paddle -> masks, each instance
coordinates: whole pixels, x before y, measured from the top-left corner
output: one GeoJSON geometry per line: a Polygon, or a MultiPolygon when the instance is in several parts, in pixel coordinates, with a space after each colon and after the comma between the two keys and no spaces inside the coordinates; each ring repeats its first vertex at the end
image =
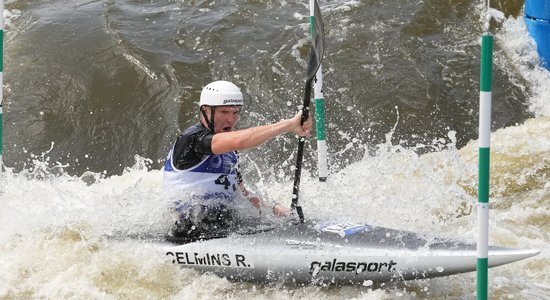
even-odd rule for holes
{"type": "MultiPolygon", "coordinates": [[[[309,115],[309,108],[311,95],[312,83],[316,73],[322,61],[324,49],[324,27],[319,6],[316,0],[313,0],[314,4],[314,13],[312,23],[313,46],[310,50],[309,60],[307,70],[307,76],[303,101],[301,124],[303,124],[309,115]]],[[[305,138],[300,137],[298,147],[297,159],[295,173],[293,189],[293,197],[291,205],[291,209],[296,211],[302,224],[304,222],[304,218],[302,208],[298,205],[301,170],[303,158],[303,151],[305,140],[305,138]]]]}

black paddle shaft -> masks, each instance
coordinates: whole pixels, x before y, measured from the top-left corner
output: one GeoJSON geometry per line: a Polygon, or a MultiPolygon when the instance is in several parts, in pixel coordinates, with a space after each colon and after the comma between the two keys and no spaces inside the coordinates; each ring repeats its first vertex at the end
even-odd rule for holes
{"type": "MultiPolygon", "coordinates": [[[[300,181],[301,177],[301,173],[303,158],[303,153],[305,142],[305,137],[300,137],[299,139],[297,157],[294,180],[293,189],[291,209],[296,209],[296,211],[302,224],[304,221],[304,217],[302,209],[298,204],[300,181]]],[[[307,79],[306,83],[304,95],[304,104],[302,108],[302,113],[301,122],[302,126],[309,116],[309,108],[311,93],[312,83],[313,79],[307,79]]]]}
{"type": "MultiPolygon", "coordinates": [[[[313,47],[310,51],[304,95],[301,120],[302,126],[309,116],[309,108],[311,95],[312,83],[316,73],[320,66],[323,57],[324,47],[324,28],[318,3],[314,1],[313,47]]],[[[305,137],[300,137],[299,140],[295,173],[291,209],[295,209],[302,224],[304,221],[304,217],[302,209],[298,204],[301,172],[303,157],[303,152],[305,141],[305,137]]]]}

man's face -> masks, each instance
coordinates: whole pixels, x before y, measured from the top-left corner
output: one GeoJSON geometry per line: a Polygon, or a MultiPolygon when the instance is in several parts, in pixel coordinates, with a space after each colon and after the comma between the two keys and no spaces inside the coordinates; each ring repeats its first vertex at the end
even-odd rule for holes
{"type": "MultiPolygon", "coordinates": [[[[215,110],[214,121],[214,133],[228,132],[233,131],[239,119],[240,106],[217,106],[215,110]]],[[[209,118],[210,116],[210,112],[211,108],[206,106],[206,113],[209,118]]]]}

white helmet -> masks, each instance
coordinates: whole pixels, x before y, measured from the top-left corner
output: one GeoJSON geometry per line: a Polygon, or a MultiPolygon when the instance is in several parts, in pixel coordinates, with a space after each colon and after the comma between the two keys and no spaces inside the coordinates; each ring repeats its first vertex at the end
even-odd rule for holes
{"type": "Polygon", "coordinates": [[[238,87],[234,84],[230,82],[226,81],[215,81],[210,83],[203,88],[200,97],[200,106],[206,105],[213,106],[235,105],[240,106],[244,105],[243,95],[238,87]]]}

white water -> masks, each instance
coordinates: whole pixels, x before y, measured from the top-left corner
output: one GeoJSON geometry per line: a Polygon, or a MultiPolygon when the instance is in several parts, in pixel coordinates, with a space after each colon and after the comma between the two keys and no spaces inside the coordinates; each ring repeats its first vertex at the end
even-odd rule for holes
{"type": "MultiPolygon", "coordinates": [[[[176,267],[167,261],[162,253],[145,243],[133,240],[118,241],[106,238],[107,234],[162,233],[169,227],[168,204],[161,195],[161,171],[147,169],[147,160],[137,157],[135,165],[120,176],[104,178],[99,174],[90,173],[79,177],[68,176],[61,168],[47,167],[47,159],[38,157],[33,171],[14,173],[9,169],[0,176],[0,299],[61,298],[88,299],[142,299],[146,298],[191,299],[231,298],[285,299],[296,298],[358,299],[473,298],[475,291],[475,273],[421,281],[378,286],[336,287],[311,286],[291,287],[230,282],[222,278],[176,267]]],[[[477,140],[460,149],[434,141],[433,146],[442,150],[422,156],[396,145],[380,144],[376,155],[368,155],[331,176],[324,184],[306,175],[302,182],[301,199],[307,216],[364,221],[374,224],[470,241],[476,241],[477,140]]],[[[490,243],[501,246],[541,249],[541,254],[534,258],[489,270],[490,297],[501,299],[549,299],[550,292],[550,74],[531,63],[535,54],[521,18],[505,20],[495,40],[504,48],[496,55],[496,66],[504,65],[503,60],[510,60],[528,82],[532,94],[528,104],[535,117],[522,124],[498,130],[492,135],[490,243]]],[[[289,200],[291,181],[265,175],[257,185],[270,198],[283,202],[289,200]]]]}

